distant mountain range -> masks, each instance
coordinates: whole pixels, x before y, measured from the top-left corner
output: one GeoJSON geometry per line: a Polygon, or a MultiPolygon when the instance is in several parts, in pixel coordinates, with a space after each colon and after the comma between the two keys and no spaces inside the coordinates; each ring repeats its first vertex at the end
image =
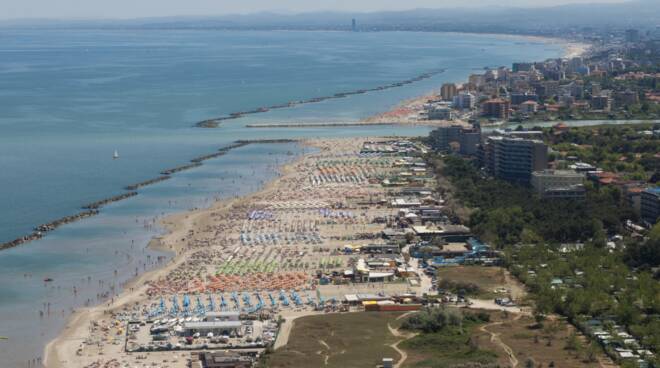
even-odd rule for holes
{"type": "Polygon", "coordinates": [[[359,31],[396,30],[447,31],[561,34],[571,29],[621,29],[626,28],[655,29],[660,26],[660,0],[633,0],[625,3],[589,4],[577,4],[538,8],[485,7],[475,8],[419,9],[405,11],[360,13],[328,12],[303,13],[299,14],[259,13],[244,15],[202,16],[146,18],[123,20],[33,20],[16,20],[0,22],[0,27],[27,28],[129,28],[152,29],[264,29],[315,30],[347,30],[351,28],[351,19],[356,18],[359,31]]]}

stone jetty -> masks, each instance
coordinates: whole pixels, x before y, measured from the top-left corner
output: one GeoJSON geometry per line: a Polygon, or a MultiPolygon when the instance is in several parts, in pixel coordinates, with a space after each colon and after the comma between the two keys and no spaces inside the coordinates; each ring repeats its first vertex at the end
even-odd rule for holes
{"type": "Polygon", "coordinates": [[[84,206],[83,205],[83,209],[97,209],[105,205],[110,203],[115,202],[131,197],[135,196],[139,193],[133,191],[101,200],[99,201],[90,203],[84,206]]]}
{"type": "Polygon", "coordinates": [[[161,176],[138,183],[126,186],[124,189],[130,191],[128,192],[87,204],[81,208],[85,210],[74,215],[66,216],[48,223],[37,226],[32,233],[23,236],[7,242],[0,243],[0,250],[8,249],[42,238],[46,233],[55,229],[60,226],[96,215],[100,212],[100,208],[110,203],[120,201],[138,195],[137,189],[163,181],[170,179],[172,174],[196,167],[201,166],[203,161],[221,156],[234,149],[251,144],[280,143],[293,143],[298,141],[291,139],[265,139],[261,140],[238,140],[227,146],[220,148],[216,152],[194,158],[187,164],[162,171],[161,176]]]}
{"type": "Polygon", "coordinates": [[[322,102],[326,100],[348,97],[354,95],[363,94],[368,92],[381,91],[393,88],[401,87],[410,84],[423,80],[444,72],[444,68],[425,73],[413,78],[388,84],[366,89],[360,89],[352,91],[336,93],[332,95],[319,97],[315,97],[303,100],[292,101],[265,107],[261,107],[246,111],[232,112],[225,116],[207,119],[199,122],[195,124],[196,127],[205,128],[217,128],[223,121],[237,119],[247,115],[262,113],[276,109],[291,107],[298,105],[322,102]]]}
{"type": "Polygon", "coordinates": [[[134,191],[142,187],[150,185],[166,180],[170,179],[172,177],[165,175],[155,178],[151,179],[138,183],[130,185],[129,185],[124,188],[125,190],[134,191]]]}
{"type": "Polygon", "coordinates": [[[46,233],[55,229],[58,227],[78,220],[96,215],[99,211],[91,208],[90,210],[84,211],[74,215],[66,216],[48,223],[42,224],[35,227],[33,232],[29,234],[7,242],[0,244],[0,250],[8,249],[35,240],[42,238],[46,233]]]}

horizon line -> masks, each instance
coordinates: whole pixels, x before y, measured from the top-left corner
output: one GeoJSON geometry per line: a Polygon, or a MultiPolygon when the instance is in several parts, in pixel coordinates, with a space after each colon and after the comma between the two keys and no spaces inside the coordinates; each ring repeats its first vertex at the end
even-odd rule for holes
{"type": "MultiPolygon", "coordinates": [[[[0,18],[0,23],[5,22],[37,22],[41,21],[74,22],[87,21],[91,22],[96,21],[131,21],[179,18],[189,18],[206,19],[225,17],[244,17],[265,15],[280,16],[297,16],[315,14],[332,14],[359,15],[405,13],[403,12],[449,10],[455,11],[462,10],[477,10],[482,7],[476,6],[417,7],[393,10],[336,10],[326,9],[303,11],[280,9],[268,9],[256,11],[244,12],[219,13],[210,15],[194,14],[141,16],[135,17],[110,17],[94,16],[72,17],[28,17],[0,18]]],[[[506,10],[534,10],[560,8],[567,6],[612,5],[617,5],[636,2],[642,2],[645,0],[625,0],[614,2],[606,2],[596,0],[586,3],[562,4],[550,4],[538,6],[520,6],[492,5],[488,6],[489,9],[506,10]]]]}

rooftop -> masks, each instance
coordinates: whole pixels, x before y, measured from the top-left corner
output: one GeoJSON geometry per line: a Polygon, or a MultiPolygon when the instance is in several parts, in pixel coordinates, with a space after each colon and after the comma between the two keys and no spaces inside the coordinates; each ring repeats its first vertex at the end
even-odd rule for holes
{"type": "Polygon", "coordinates": [[[206,313],[206,317],[223,317],[238,316],[241,314],[237,311],[211,311],[206,313]]]}
{"type": "Polygon", "coordinates": [[[580,173],[578,173],[572,170],[543,170],[541,171],[536,171],[532,173],[532,176],[553,176],[574,177],[584,177],[584,175],[580,173]]]}
{"type": "Polygon", "coordinates": [[[442,250],[441,251],[442,253],[449,252],[465,252],[469,250],[466,243],[449,243],[447,244],[442,246],[442,250]]]}
{"type": "MultiPolygon", "coordinates": [[[[541,144],[544,142],[543,141],[536,139],[530,139],[518,137],[504,136],[492,136],[487,138],[490,140],[504,141],[511,142],[515,142],[524,143],[529,142],[534,143],[541,144]]],[[[533,135],[538,134],[538,132],[532,131],[526,134],[533,135]]],[[[522,132],[516,132],[516,134],[525,134],[522,132]]]]}
{"type": "Polygon", "coordinates": [[[660,195],[660,187],[650,187],[652,188],[647,188],[645,191],[652,194],[659,195],[660,195]]]}
{"type": "Polygon", "coordinates": [[[222,329],[233,329],[240,328],[242,324],[240,321],[214,321],[210,322],[183,322],[183,329],[209,329],[213,328],[222,329]]]}

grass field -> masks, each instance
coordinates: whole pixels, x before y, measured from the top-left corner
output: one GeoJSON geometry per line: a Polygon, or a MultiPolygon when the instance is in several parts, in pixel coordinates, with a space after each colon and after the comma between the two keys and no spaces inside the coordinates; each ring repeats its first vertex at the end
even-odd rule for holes
{"type": "Polygon", "coordinates": [[[392,358],[396,361],[400,359],[400,355],[388,345],[393,344],[401,339],[392,335],[387,326],[389,322],[394,328],[396,317],[402,313],[382,313],[367,312],[363,313],[332,314],[306,317],[296,319],[287,345],[271,354],[267,355],[264,366],[273,368],[280,367],[311,367],[315,368],[322,367],[334,368],[349,367],[374,367],[382,362],[382,358],[387,357],[392,358]]]}
{"type": "MultiPolygon", "coordinates": [[[[546,321],[543,328],[537,328],[533,318],[489,310],[490,322],[464,321],[462,328],[449,327],[435,333],[419,334],[411,338],[393,335],[387,324],[397,330],[405,319],[397,319],[402,313],[386,313],[368,312],[318,315],[296,319],[287,346],[265,356],[261,367],[281,368],[286,367],[326,367],[331,368],[374,367],[382,362],[382,357],[391,357],[397,363],[402,356],[389,345],[402,341],[397,346],[408,355],[401,368],[442,368],[463,367],[467,364],[479,363],[483,367],[510,367],[514,359],[519,367],[525,367],[529,359],[536,366],[548,367],[553,362],[555,367],[598,367],[597,363],[586,363],[587,347],[576,350],[566,349],[573,328],[562,321],[546,321]]],[[[407,335],[411,332],[399,330],[407,335]]],[[[604,356],[600,351],[595,355],[604,356]]],[[[477,313],[472,311],[463,313],[477,313]]]]}

